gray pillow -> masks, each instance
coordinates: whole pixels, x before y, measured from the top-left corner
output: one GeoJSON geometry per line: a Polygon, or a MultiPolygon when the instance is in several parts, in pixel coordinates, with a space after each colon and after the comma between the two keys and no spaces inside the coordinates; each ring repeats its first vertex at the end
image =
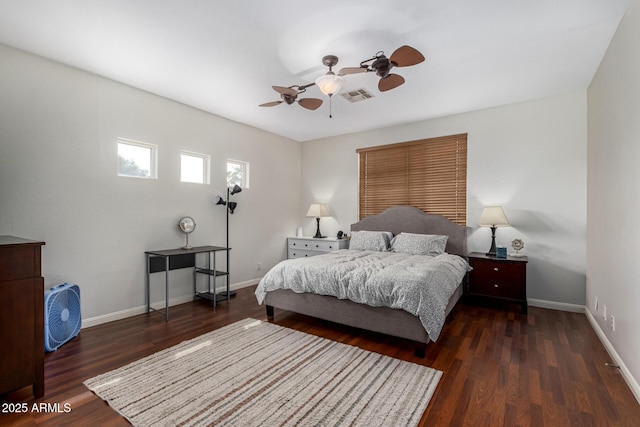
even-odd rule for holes
{"type": "Polygon", "coordinates": [[[390,247],[390,242],[392,234],[388,232],[368,231],[352,231],[349,243],[349,249],[358,250],[383,251],[388,251],[390,247]]]}
{"type": "Polygon", "coordinates": [[[393,238],[391,242],[391,251],[405,253],[415,255],[429,255],[434,256],[444,254],[448,237],[449,236],[439,235],[433,235],[406,233],[401,233],[393,238]]]}

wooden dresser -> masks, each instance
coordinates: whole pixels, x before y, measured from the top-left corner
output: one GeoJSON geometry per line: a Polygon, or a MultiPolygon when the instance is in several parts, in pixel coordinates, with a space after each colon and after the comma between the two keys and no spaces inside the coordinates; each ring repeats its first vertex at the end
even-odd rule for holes
{"type": "Polygon", "coordinates": [[[2,348],[0,355],[0,395],[32,385],[34,397],[38,398],[44,396],[44,280],[41,276],[41,248],[44,242],[29,240],[13,236],[0,236],[0,341],[2,348]]]}

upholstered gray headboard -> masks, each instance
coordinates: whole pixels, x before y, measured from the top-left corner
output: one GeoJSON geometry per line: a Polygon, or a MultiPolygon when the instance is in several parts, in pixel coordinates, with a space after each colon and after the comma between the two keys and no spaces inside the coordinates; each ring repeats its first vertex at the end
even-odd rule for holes
{"type": "Polygon", "coordinates": [[[453,223],[445,217],[438,215],[428,214],[417,208],[409,206],[396,206],[390,208],[379,214],[366,217],[360,221],[351,225],[351,231],[387,231],[391,232],[395,235],[401,232],[445,235],[449,236],[446,249],[446,252],[465,257],[467,256],[467,227],[453,223]]]}

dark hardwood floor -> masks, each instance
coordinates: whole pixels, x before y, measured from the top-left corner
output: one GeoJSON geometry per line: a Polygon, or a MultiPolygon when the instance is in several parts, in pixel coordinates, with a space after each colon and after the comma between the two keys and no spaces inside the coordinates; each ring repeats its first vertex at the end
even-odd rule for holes
{"type": "MultiPolygon", "coordinates": [[[[423,426],[640,426],[640,407],[617,369],[605,366],[610,359],[584,315],[530,307],[528,316],[516,309],[493,308],[459,303],[437,342],[428,344],[425,359],[416,358],[411,342],[343,326],[279,310],[275,310],[275,323],[405,360],[433,367],[445,373],[422,419],[423,426]]],[[[3,402],[28,403],[29,412],[22,414],[0,414],[0,425],[33,426],[127,426],[128,422],[82,385],[82,381],[206,332],[247,317],[267,320],[264,306],[257,306],[252,287],[239,290],[230,303],[224,302],[214,309],[202,300],[170,308],[170,322],[157,313],[146,314],[82,330],[79,336],[45,357],[45,397],[34,401],[27,388],[3,397],[3,402]],[[34,403],[59,404],[62,412],[67,404],[71,411],[58,413],[32,411],[34,403]]]]}

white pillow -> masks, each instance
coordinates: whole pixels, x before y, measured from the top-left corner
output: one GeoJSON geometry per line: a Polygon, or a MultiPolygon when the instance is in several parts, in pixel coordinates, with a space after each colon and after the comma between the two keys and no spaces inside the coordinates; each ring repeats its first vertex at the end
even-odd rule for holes
{"type": "Polygon", "coordinates": [[[391,242],[391,251],[405,253],[415,255],[427,255],[436,256],[444,253],[445,251],[448,236],[440,235],[433,235],[406,233],[400,233],[399,235],[395,236],[391,242]]]}
{"type": "Polygon", "coordinates": [[[390,241],[393,234],[389,232],[369,231],[352,231],[349,243],[349,249],[358,250],[381,251],[388,251],[390,247],[390,241]]]}

